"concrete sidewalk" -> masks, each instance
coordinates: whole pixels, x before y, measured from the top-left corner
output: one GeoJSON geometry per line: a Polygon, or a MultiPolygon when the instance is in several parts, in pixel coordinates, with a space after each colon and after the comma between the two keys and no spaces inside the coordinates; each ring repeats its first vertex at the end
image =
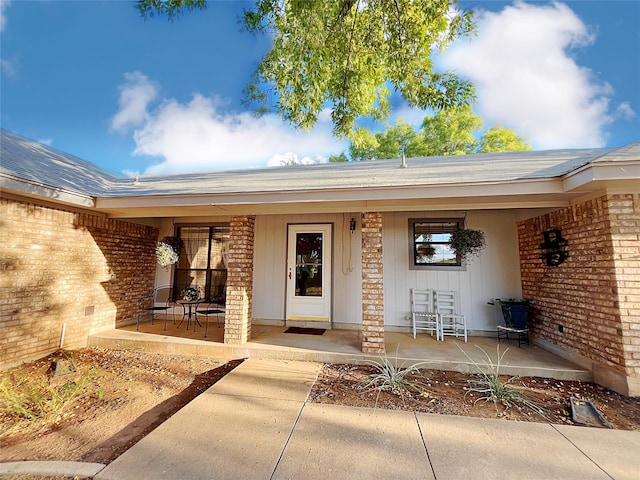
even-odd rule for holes
{"type": "Polygon", "coordinates": [[[335,479],[516,479],[637,479],[640,475],[640,432],[635,432],[429,414],[304,403],[320,368],[318,363],[248,359],[108,466],[93,465],[96,480],[189,479],[335,479]]]}

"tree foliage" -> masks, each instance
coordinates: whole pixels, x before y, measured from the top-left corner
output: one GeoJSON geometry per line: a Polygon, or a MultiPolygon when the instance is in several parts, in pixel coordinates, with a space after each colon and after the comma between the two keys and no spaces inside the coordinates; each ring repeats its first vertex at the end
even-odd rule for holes
{"type": "Polygon", "coordinates": [[[497,126],[495,126],[487,130],[480,140],[477,150],[480,153],[497,152],[520,151],[530,150],[531,148],[524,137],[518,135],[515,131],[497,126]]]}
{"type": "Polygon", "coordinates": [[[137,0],[135,7],[140,13],[143,18],[151,18],[157,15],[160,16],[166,16],[170,21],[181,15],[183,12],[197,9],[204,10],[207,5],[207,0],[137,0]]]}
{"type": "MultiPolygon", "coordinates": [[[[354,135],[356,121],[364,116],[379,120],[388,116],[390,91],[398,91],[410,106],[438,111],[466,107],[474,97],[473,85],[450,72],[435,72],[431,58],[432,53],[443,49],[457,38],[472,33],[474,28],[471,13],[453,10],[457,0],[255,0],[254,6],[244,11],[242,23],[248,32],[269,34],[272,38],[272,48],[262,60],[246,89],[248,100],[258,112],[275,111],[293,126],[305,129],[313,127],[323,109],[330,108],[335,134],[340,137],[354,135]]],[[[205,0],[138,0],[136,7],[146,19],[155,13],[174,17],[182,11],[203,7],[205,0]]]]}
{"type": "Polygon", "coordinates": [[[333,163],[349,162],[349,159],[345,152],[341,152],[340,154],[335,155],[330,155],[327,161],[333,163]]]}
{"type": "Polygon", "coordinates": [[[409,124],[399,119],[394,126],[390,126],[382,132],[373,134],[364,128],[358,128],[350,143],[348,150],[350,159],[354,161],[393,158],[399,158],[403,151],[407,157],[446,155],[460,155],[478,153],[516,151],[525,151],[531,148],[525,139],[512,130],[497,126],[491,127],[476,141],[476,136],[485,123],[469,108],[454,112],[441,112],[424,118],[421,128],[417,131],[409,124]]]}
{"type": "Polygon", "coordinates": [[[412,126],[401,119],[399,119],[393,127],[389,127],[383,132],[373,134],[363,127],[358,128],[352,138],[349,148],[349,156],[356,161],[390,158],[398,158],[403,151],[407,157],[428,156],[427,146],[420,134],[416,132],[412,126]]]}
{"type": "Polygon", "coordinates": [[[459,155],[473,153],[475,149],[475,140],[474,133],[484,125],[482,119],[474,114],[470,108],[457,112],[441,112],[435,115],[425,117],[422,126],[422,137],[427,146],[427,155],[431,156],[436,155],[459,155]]]}

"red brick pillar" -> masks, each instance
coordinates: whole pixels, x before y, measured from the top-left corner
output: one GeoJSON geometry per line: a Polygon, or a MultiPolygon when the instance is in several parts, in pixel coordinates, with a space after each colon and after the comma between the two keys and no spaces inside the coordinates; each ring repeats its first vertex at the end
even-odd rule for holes
{"type": "Polygon", "coordinates": [[[253,273],[254,232],[255,216],[240,216],[231,218],[230,227],[229,262],[227,274],[225,327],[224,342],[231,344],[245,344],[251,337],[252,301],[253,273]]]}
{"type": "Polygon", "coordinates": [[[374,354],[381,354],[385,352],[384,335],[384,306],[383,283],[383,258],[382,213],[363,213],[361,220],[362,244],[362,316],[361,346],[363,353],[374,354]]]}

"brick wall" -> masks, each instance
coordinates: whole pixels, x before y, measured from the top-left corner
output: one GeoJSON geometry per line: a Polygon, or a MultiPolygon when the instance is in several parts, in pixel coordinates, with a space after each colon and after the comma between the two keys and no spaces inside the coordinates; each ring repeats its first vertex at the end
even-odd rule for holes
{"type": "Polygon", "coordinates": [[[229,262],[227,276],[226,305],[224,341],[231,344],[243,344],[250,340],[251,336],[252,302],[254,241],[255,217],[250,216],[231,217],[230,225],[229,262]]]}
{"type": "Polygon", "coordinates": [[[2,236],[0,247],[0,368],[6,367],[47,355],[59,347],[63,324],[65,325],[64,348],[77,348],[85,346],[90,333],[130,321],[137,315],[137,304],[139,297],[153,289],[155,273],[155,248],[158,232],[153,228],[79,212],[66,211],[18,200],[3,198],[0,202],[0,229],[2,236]]]}
{"type": "Polygon", "coordinates": [[[620,314],[625,374],[635,383],[635,395],[640,396],[640,194],[630,195],[615,195],[609,196],[607,201],[615,266],[616,283],[620,314]]]}
{"type": "Polygon", "coordinates": [[[384,316],[383,273],[383,240],[382,213],[363,213],[361,220],[362,242],[362,323],[361,340],[363,353],[378,354],[384,353],[384,316]]]}
{"type": "Polygon", "coordinates": [[[622,393],[640,395],[640,195],[607,195],[519,223],[519,235],[523,296],[533,301],[533,334],[537,337],[591,362],[596,380],[622,393]],[[542,232],[557,228],[568,242],[569,257],[560,266],[546,266],[541,257],[542,232]]]}

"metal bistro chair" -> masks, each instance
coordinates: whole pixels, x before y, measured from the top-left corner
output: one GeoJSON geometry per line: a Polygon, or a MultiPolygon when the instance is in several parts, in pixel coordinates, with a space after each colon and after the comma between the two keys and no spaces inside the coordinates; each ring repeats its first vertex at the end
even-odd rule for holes
{"type": "Polygon", "coordinates": [[[207,318],[211,315],[216,315],[217,325],[220,329],[220,314],[225,314],[225,304],[226,302],[224,298],[218,298],[202,302],[198,307],[203,304],[204,308],[201,310],[196,308],[196,317],[199,315],[205,315],[205,329],[204,338],[207,338],[208,328],[209,319],[207,318]]]}
{"type": "Polygon", "coordinates": [[[151,322],[154,326],[155,313],[159,311],[165,311],[164,331],[167,329],[168,310],[175,308],[175,302],[173,296],[173,288],[170,286],[161,286],[156,288],[155,288],[151,294],[140,297],[138,304],[138,313],[136,330],[139,330],[140,320],[142,311],[151,311],[151,322]]]}
{"type": "Polygon", "coordinates": [[[433,292],[430,290],[421,290],[411,288],[411,299],[413,338],[415,339],[418,330],[425,330],[429,331],[431,335],[436,334],[436,340],[441,340],[441,332],[439,318],[437,314],[434,310],[433,292]]]}
{"type": "Polygon", "coordinates": [[[445,335],[458,337],[463,335],[465,343],[467,342],[467,328],[465,315],[460,312],[457,292],[453,291],[435,291],[435,298],[436,312],[439,318],[440,335],[443,340],[445,335]]]}

